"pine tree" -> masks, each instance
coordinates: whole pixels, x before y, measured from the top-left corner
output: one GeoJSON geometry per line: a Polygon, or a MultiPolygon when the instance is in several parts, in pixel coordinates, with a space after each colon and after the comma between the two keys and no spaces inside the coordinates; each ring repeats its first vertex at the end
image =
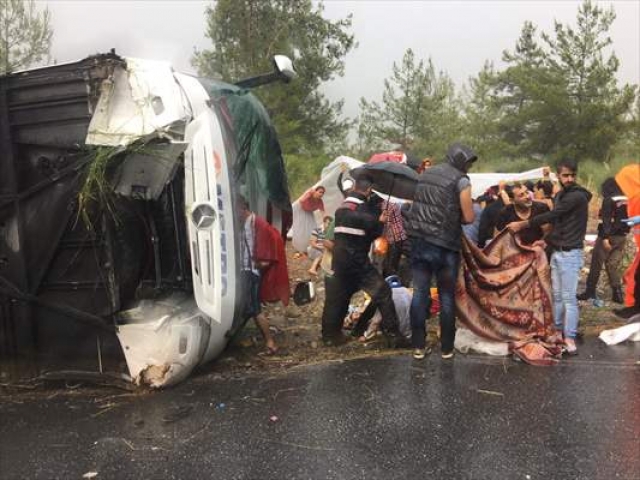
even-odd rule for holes
{"type": "Polygon", "coordinates": [[[50,49],[53,32],[50,25],[50,13],[46,8],[41,13],[36,10],[34,0],[0,0],[0,75],[29,67],[41,61],[48,56],[50,49]]]}
{"type": "Polygon", "coordinates": [[[502,57],[508,67],[496,75],[495,97],[499,110],[499,131],[503,142],[511,147],[507,155],[539,158],[546,162],[552,157],[570,156],[579,160],[584,159],[606,160],[624,128],[627,115],[635,97],[635,88],[627,85],[618,87],[616,76],[620,64],[614,53],[609,51],[612,43],[608,33],[615,16],[613,9],[601,9],[590,0],[585,0],[579,9],[575,28],[556,22],[553,35],[542,33],[543,45],[538,44],[535,25],[526,21],[513,52],[505,51],[502,57]]]}
{"type": "Polygon", "coordinates": [[[192,61],[201,75],[232,81],[270,71],[273,54],[284,54],[293,59],[299,77],[289,85],[274,84],[254,90],[254,94],[262,100],[275,123],[285,153],[311,155],[331,150],[333,145],[342,142],[351,124],[341,118],[342,102],[330,103],[320,91],[321,84],[343,74],[344,68],[344,56],[355,46],[354,37],[348,31],[351,26],[351,17],[333,22],[323,18],[323,4],[314,6],[310,0],[220,0],[206,10],[208,24],[207,37],[214,43],[210,50],[196,51],[192,61]]]}
{"type": "Polygon", "coordinates": [[[443,134],[442,128],[457,110],[454,84],[444,72],[437,72],[430,58],[426,63],[422,60],[417,61],[412,50],[408,49],[404,54],[400,65],[393,63],[391,77],[384,80],[384,89],[381,103],[360,99],[359,142],[364,148],[377,149],[395,145],[404,150],[418,149],[429,150],[440,144],[443,134]]]}
{"type": "MultiPolygon", "coordinates": [[[[549,48],[546,64],[554,86],[561,86],[566,90],[561,98],[549,98],[555,100],[558,122],[557,129],[559,133],[557,140],[559,154],[572,156],[578,159],[592,158],[598,160],[606,160],[621,131],[624,127],[625,117],[631,108],[635,95],[635,88],[625,84],[621,89],[617,83],[616,74],[619,67],[619,61],[614,52],[608,52],[613,40],[607,35],[615,17],[613,8],[605,9],[597,6],[590,0],[585,0],[578,10],[576,29],[556,22],[555,27],[555,36],[542,35],[549,48]]],[[[557,91],[550,88],[550,93],[557,91]]]]}
{"type": "Polygon", "coordinates": [[[496,94],[498,75],[492,63],[487,61],[479,73],[470,79],[464,104],[464,134],[460,137],[465,143],[472,145],[480,158],[494,158],[500,156],[505,156],[511,153],[508,145],[503,141],[500,133],[501,121],[501,109],[496,94]]]}

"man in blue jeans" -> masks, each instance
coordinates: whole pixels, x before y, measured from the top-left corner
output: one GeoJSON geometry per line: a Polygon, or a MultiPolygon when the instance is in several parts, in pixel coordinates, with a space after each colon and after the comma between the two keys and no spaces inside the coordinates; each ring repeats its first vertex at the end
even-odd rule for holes
{"type": "Polygon", "coordinates": [[[413,357],[422,360],[428,352],[426,345],[426,330],[425,326],[430,302],[430,288],[432,277],[435,276],[440,302],[441,350],[442,358],[449,359],[453,357],[455,334],[455,289],[459,265],[459,255],[462,238],[462,224],[473,223],[474,217],[470,182],[466,173],[478,156],[468,147],[456,143],[449,147],[444,162],[427,169],[420,174],[413,203],[405,213],[405,227],[411,240],[411,260],[414,290],[410,313],[411,320],[413,357]]]}
{"type": "Polygon", "coordinates": [[[579,319],[579,310],[576,295],[580,272],[583,265],[583,245],[588,219],[588,203],[592,197],[591,193],[576,183],[577,163],[572,160],[561,160],[557,165],[557,174],[563,189],[555,196],[553,210],[524,221],[514,222],[507,226],[511,231],[516,232],[528,227],[537,227],[551,222],[553,230],[545,239],[552,251],[550,263],[552,284],[554,320],[556,329],[563,332],[566,353],[573,355],[577,354],[575,339],[577,334],[579,319]]]}

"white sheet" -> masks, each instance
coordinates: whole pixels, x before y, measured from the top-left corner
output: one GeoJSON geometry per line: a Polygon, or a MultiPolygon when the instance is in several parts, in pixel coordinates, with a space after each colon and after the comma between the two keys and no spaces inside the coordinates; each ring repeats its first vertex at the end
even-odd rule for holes
{"type": "MultiPolygon", "coordinates": [[[[365,163],[347,156],[339,156],[332,161],[322,170],[320,179],[312,187],[323,186],[326,190],[323,199],[325,206],[325,210],[328,215],[332,215],[342,202],[343,198],[340,191],[337,186],[337,181],[341,172],[347,173],[350,170],[361,166],[365,163]]],[[[518,173],[469,173],[472,187],[472,195],[474,198],[482,194],[490,187],[497,184],[501,181],[511,182],[542,179],[543,175],[542,173],[543,167],[538,168],[518,173]]],[[[556,180],[555,174],[551,174],[551,179],[556,180]]],[[[395,202],[400,200],[393,199],[395,202]]]]}

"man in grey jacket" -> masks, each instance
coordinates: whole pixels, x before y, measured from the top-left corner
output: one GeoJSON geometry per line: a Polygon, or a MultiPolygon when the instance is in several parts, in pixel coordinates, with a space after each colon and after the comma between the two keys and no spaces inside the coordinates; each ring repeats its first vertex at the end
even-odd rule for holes
{"type": "Polygon", "coordinates": [[[431,279],[435,275],[440,303],[441,348],[442,358],[449,359],[453,357],[455,334],[455,289],[458,272],[462,233],[462,224],[472,223],[474,219],[470,181],[466,173],[478,156],[468,147],[460,144],[454,144],[449,147],[444,162],[425,170],[420,176],[411,208],[405,212],[405,227],[411,240],[411,262],[413,275],[414,293],[411,308],[412,343],[414,359],[423,359],[428,352],[425,339],[426,333],[425,323],[428,315],[431,279]]]}

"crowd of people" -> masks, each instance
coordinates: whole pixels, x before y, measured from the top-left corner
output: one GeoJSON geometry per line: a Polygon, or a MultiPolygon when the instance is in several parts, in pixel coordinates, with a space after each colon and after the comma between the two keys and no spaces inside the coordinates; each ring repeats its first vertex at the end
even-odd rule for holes
{"type": "MultiPolygon", "coordinates": [[[[312,263],[308,271],[313,277],[324,271],[325,299],[321,322],[323,343],[329,346],[341,345],[356,338],[366,342],[379,329],[391,347],[412,348],[414,359],[423,359],[432,350],[427,343],[426,326],[435,299],[432,284],[436,287],[439,314],[440,352],[443,359],[453,358],[456,333],[456,284],[460,276],[462,243],[486,250],[500,232],[508,230],[524,248],[544,250],[550,271],[552,299],[550,306],[555,330],[560,335],[563,352],[570,355],[577,354],[576,340],[580,318],[578,301],[594,299],[601,269],[606,268],[613,302],[624,303],[620,271],[628,229],[625,198],[614,178],[606,179],[601,188],[602,203],[598,232],[585,291],[577,291],[584,260],[584,244],[592,194],[576,182],[578,167],[574,160],[561,160],[556,167],[556,181],[552,181],[550,169],[543,169],[543,177],[537,181],[500,183],[473,199],[468,171],[478,159],[474,151],[465,145],[453,144],[448,150],[443,161],[435,165],[423,165],[412,201],[397,203],[374,194],[374,179],[366,173],[359,174],[342,192],[345,198],[332,217],[324,214],[324,186],[310,189],[294,209],[294,246],[300,255],[306,254],[312,263]],[[362,311],[350,309],[352,295],[363,290],[368,300],[362,311]],[[317,227],[314,213],[318,209],[322,216],[322,225],[317,227]],[[304,222],[295,222],[296,214],[304,217],[304,222]]],[[[257,319],[270,351],[276,348],[262,317],[257,319]]],[[[248,269],[257,270],[248,261],[248,269]]]]}

